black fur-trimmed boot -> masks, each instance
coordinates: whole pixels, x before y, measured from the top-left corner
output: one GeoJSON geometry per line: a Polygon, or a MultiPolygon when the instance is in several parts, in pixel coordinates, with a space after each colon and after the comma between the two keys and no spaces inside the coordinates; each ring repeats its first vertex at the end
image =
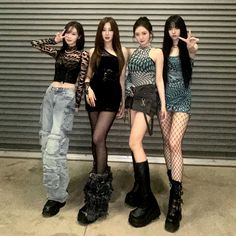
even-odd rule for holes
{"type": "Polygon", "coordinates": [[[141,200],[139,188],[139,185],[137,179],[137,173],[135,165],[135,160],[133,154],[134,153],[131,153],[132,157],[133,166],[134,176],[134,184],[132,190],[126,194],[125,201],[125,203],[131,207],[137,207],[139,204],[140,206],[141,200]]]}
{"type": "Polygon", "coordinates": [[[182,220],[182,211],[181,207],[182,201],[181,195],[183,194],[182,189],[182,183],[174,180],[172,180],[172,186],[170,191],[169,202],[168,211],[165,223],[165,230],[169,232],[175,232],[179,229],[181,218],[182,220]]]}
{"type": "Polygon", "coordinates": [[[98,218],[102,217],[107,215],[108,211],[108,205],[111,198],[112,193],[113,189],[112,184],[112,174],[109,167],[103,174],[90,173],[89,179],[84,188],[85,198],[85,205],[80,209],[77,217],[77,221],[82,224],[85,225],[95,222],[98,218]]]}
{"type": "Polygon", "coordinates": [[[141,227],[145,226],[155,219],[159,217],[160,215],[160,209],[158,204],[151,190],[150,183],[150,178],[148,162],[146,161],[141,163],[136,163],[137,179],[139,185],[141,197],[141,204],[135,209],[130,212],[129,217],[129,222],[132,226],[137,227],[141,227]]]}

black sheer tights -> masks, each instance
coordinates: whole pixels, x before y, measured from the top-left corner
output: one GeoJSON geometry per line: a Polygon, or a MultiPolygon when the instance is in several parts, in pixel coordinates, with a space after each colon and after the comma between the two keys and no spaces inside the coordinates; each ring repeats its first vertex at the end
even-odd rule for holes
{"type": "Polygon", "coordinates": [[[172,179],[176,180],[177,181],[182,182],[183,165],[182,150],[182,142],[185,132],[186,131],[189,119],[189,114],[180,112],[172,113],[168,112],[167,115],[166,120],[160,123],[163,139],[164,156],[166,161],[167,169],[171,169],[172,179]]]}
{"type": "Polygon", "coordinates": [[[116,112],[109,112],[103,111],[101,112],[89,112],[89,118],[91,127],[92,135],[92,152],[94,160],[94,171],[101,174],[102,173],[106,170],[107,164],[107,155],[106,138],[116,116],[116,112]]]}

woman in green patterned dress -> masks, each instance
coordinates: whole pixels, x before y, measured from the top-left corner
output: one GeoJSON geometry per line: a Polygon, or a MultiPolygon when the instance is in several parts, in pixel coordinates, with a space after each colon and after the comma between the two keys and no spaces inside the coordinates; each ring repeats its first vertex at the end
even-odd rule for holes
{"type": "Polygon", "coordinates": [[[164,148],[164,154],[167,168],[167,172],[171,186],[168,212],[165,224],[165,229],[170,232],[175,232],[179,227],[182,216],[181,211],[181,204],[183,167],[182,146],[182,141],[189,121],[191,105],[191,97],[190,82],[192,78],[192,71],[193,61],[198,47],[197,43],[199,40],[191,35],[191,31],[187,32],[186,26],[184,20],[178,15],[173,15],[168,18],[165,24],[163,44],[164,64],[163,75],[165,83],[166,102],[167,112],[167,116],[164,121],[160,120],[160,124],[162,132],[164,148]]]}

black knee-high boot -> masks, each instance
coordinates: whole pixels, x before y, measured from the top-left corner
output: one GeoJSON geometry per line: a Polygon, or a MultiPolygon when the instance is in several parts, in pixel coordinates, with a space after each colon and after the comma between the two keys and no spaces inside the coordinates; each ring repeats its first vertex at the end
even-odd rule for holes
{"type": "Polygon", "coordinates": [[[112,174],[110,170],[110,168],[109,168],[102,174],[90,173],[89,179],[84,188],[85,198],[85,204],[79,211],[77,218],[78,222],[86,225],[94,222],[100,217],[107,215],[108,210],[108,206],[112,193],[113,189],[112,184],[112,174]]]}
{"type": "Polygon", "coordinates": [[[132,207],[137,207],[141,202],[139,187],[139,185],[137,179],[137,174],[134,156],[133,153],[131,153],[132,157],[133,166],[134,176],[134,184],[132,190],[126,194],[125,201],[126,204],[132,207]]]}
{"type": "Polygon", "coordinates": [[[145,226],[151,222],[153,220],[159,217],[160,213],[160,209],[158,204],[151,190],[150,183],[150,178],[148,162],[147,161],[140,163],[136,163],[137,179],[139,186],[140,189],[141,203],[138,207],[130,212],[129,217],[129,222],[132,226],[137,227],[141,227],[145,226]]]}
{"type": "Polygon", "coordinates": [[[165,229],[169,232],[174,232],[178,230],[180,225],[180,222],[182,218],[182,211],[181,207],[182,201],[181,195],[183,194],[182,189],[182,183],[174,180],[172,180],[172,186],[170,191],[169,202],[167,217],[165,223],[165,229]]]}

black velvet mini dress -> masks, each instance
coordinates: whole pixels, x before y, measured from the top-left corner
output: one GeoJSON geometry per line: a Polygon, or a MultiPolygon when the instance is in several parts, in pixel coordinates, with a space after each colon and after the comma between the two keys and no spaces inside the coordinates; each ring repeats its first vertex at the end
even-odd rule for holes
{"type": "Polygon", "coordinates": [[[99,65],[96,69],[94,74],[90,82],[90,86],[93,90],[96,96],[95,107],[90,107],[85,98],[86,109],[88,112],[99,111],[105,111],[118,112],[120,104],[122,95],[121,90],[119,71],[119,65],[118,58],[106,51],[104,51],[101,58],[99,65]]]}

